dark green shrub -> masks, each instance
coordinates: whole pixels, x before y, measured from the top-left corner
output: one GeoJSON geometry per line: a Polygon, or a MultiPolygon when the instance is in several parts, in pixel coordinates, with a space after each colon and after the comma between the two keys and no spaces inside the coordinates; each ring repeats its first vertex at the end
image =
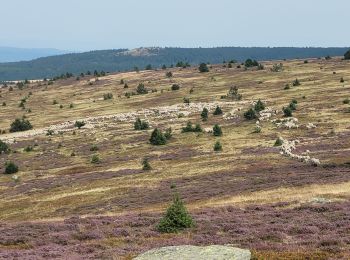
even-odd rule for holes
{"type": "Polygon", "coordinates": [[[222,134],[222,130],[221,127],[217,124],[215,124],[213,128],[213,135],[216,136],[222,136],[223,132],[222,134]]]}
{"type": "Polygon", "coordinates": [[[258,66],[259,64],[256,60],[248,59],[247,59],[244,64],[246,68],[258,66]]]}
{"type": "Polygon", "coordinates": [[[289,108],[293,111],[294,111],[298,108],[297,107],[296,103],[292,102],[289,104],[289,108]]]}
{"type": "Polygon", "coordinates": [[[46,135],[48,136],[52,136],[54,133],[55,132],[51,129],[48,129],[46,135]]]}
{"type": "Polygon", "coordinates": [[[242,95],[238,93],[238,88],[235,86],[231,87],[230,88],[230,89],[227,95],[227,97],[233,99],[237,100],[241,100],[242,99],[242,95]]]}
{"type": "Polygon", "coordinates": [[[150,139],[150,143],[153,145],[165,145],[166,143],[166,139],[164,135],[161,130],[160,130],[157,128],[155,128],[151,135],[150,139]]]}
{"type": "Polygon", "coordinates": [[[256,111],[252,108],[249,109],[249,110],[244,113],[244,117],[248,120],[253,120],[258,118],[256,111]]]}
{"type": "Polygon", "coordinates": [[[299,80],[297,79],[295,79],[292,84],[294,86],[300,86],[301,84],[299,80]]]}
{"type": "Polygon", "coordinates": [[[4,153],[8,153],[10,152],[10,148],[9,147],[6,143],[1,140],[0,141],[0,154],[4,153]]]}
{"type": "Polygon", "coordinates": [[[348,50],[344,55],[344,59],[346,60],[350,60],[350,50],[348,50]]]}
{"type": "Polygon", "coordinates": [[[124,83],[124,79],[121,79],[120,81],[120,85],[123,85],[124,83]]]}
{"type": "Polygon", "coordinates": [[[178,194],[175,194],[172,205],[168,208],[164,217],[162,218],[157,226],[157,230],[160,232],[165,233],[175,233],[185,229],[193,227],[195,224],[192,218],[185,207],[183,202],[180,198],[178,194]]]}
{"type": "Polygon", "coordinates": [[[350,99],[349,98],[345,98],[347,99],[343,100],[343,104],[350,104],[350,99]]]}
{"type": "Polygon", "coordinates": [[[167,128],[164,134],[164,135],[167,140],[171,139],[172,135],[172,128],[170,127],[168,128],[167,128]]]}
{"type": "Polygon", "coordinates": [[[26,152],[30,152],[34,150],[33,146],[28,145],[28,146],[24,148],[25,153],[26,152]]]}
{"type": "Polygon", "coordinates": [[[113,99],[113,94],[111,93],[105,93],[107,94],[103,94],[103,99],[106,100],[113,99]]]}
{"type": "Polygon", "coordinates": [[[171,86],[171,90],[175,91],[180,89],[180,86],[178,84],[174,84],[171,86]]]}
{"type": "Polygon", "coordinates": [[[218,152],[216,151],[222,151],[222,146],[220,142],[221,141],[217,141],[214,145],[214,151],[218,152]]]}
{"type": "Polygon", "coordinates": [[[200,64],[198,69],[200,70],[198,71],[202,73],[209,72],[209,69],[207,65],[208,64],[202,63],[200,64]]]}
{"type": "Polygon", "coordinates": [[[134,129],[137,130],[144,130],[149,129],[149,125],[148,122],[144,121],[140,121],[142,120],[139,118],[137,118],[134,124],[134,129]]]}
{"type": "Polygon", "coordinates": [[[196,126],[194,128],[192,124],[190,121],[188,121],[186,126],[182,128],[182,131],[183,133],[188,132],[201,132],[203,131],[200,125],[198,124],[194,125],[196,126]]]}
{"type": "Polygon", "coordinates": [[[219,115],[223,114],[223,111],[222,110],[218,105],[213,113],[213,115],[219,115]]]}
{"type": "Polygon", "coordinates": [[[93,145],[90,147],[90,151],[98,151],[99,150],[98,146],[94,144],[95,145],[93,145]]]}
{"type": "Polygon", "coordinates": [[[173,73],[171,71],[167,71],[169,72],[166,72],[166,77],[169,78],[173,77],[173,73]]]}
{"type": "Polygon", "coordinates": [[[128,84],[126,83],[125,83],[123,88],[125,89],[129,88],[128,84]]]}
{"type": "Polygon", "coordinates": [[[282,139],[279,137],[278,137],[275,142],[274,145],[275,146],[281,146],[283,143],[282,139]]]}
{"type": "Polygon", "coordinates": [[[292,117],[292,109],[289,107],[285,107],[287,108],[283,108],[283,112],[285,117],[292,117]]]}
{"type": "Polygon", "coordinates": [[[208,119],[208,113],[209,113],[208,109],[204,107],[201,113],[201,117],[203,121],[207,121],[208,119]]]}
{"type": "Polygon", "coordinates": [[[184,96],[183,100],[185,104],[190,104],[190,99],[185,97],[184,96]]]}
{"type": "Polygon", "coordinates": [[[53,100],[53,105],[54,105],[58,104],[57,100],[53,100]]]}
{"type": "Polygon", "coordinates": [[[145,70],[152,70],[152,66],[153,65],[149,64],[145,67],[145,70]]]}
{"type": "Polygon", "coordinates": [[[304,64],[307,64],[308,62],[308,60],[304,60],[304,64]]]}
{"type": "Polygon", "coordinates": [[[143,83],[139,83],[139,84],[136,90],[137,94],[147,94],[148,92],[148,91],[145,87],[143,83]]]}
{"type": "Polygon", "coordinates": [[[23,118],[21,119],[15,119],[15,121],[11,123],[10,130],[10,132],[16,132],[29,130],[33,128],[30,122],[28,121],[23,118]]]}
{"type": "Polygon", "coordinates": [[[147,171],[152,169],[152,168],[149,162],[148,158],[144,158],[142,161],[142,170],[147,171]]]}
{"type": "Polygon", "coordinates": [[[340,82],[340,83],[344,83],[345,82],[343,77],[341,77],[340,82]]]}
{"type": "Polygon", "coordinates": [[[76,127],[79,129],[84,126],[85,126],[86,123],[83,121],[76,121],[74,125],[76,127]]]}
{"type": "Polygon", "coordinates": [[[17,173],[19,169],[17,165],[14,163],[10,161],[11,162],[6,162],[5,165],[5,172],[3,173],[8,174],[12,174],[17,173]]]}
{"type": "Polygon", "coordinates": [[[254,110],[257,112],[259,112],[265,109],[265,104],[259,99],[256,103],[254,107],[254,110]]]}
{"type": "Polygon", "coordinates": [[[100,159],[98,155],[96,154],[94,154],[91,158],[91,162],[92,164],[96,164],[100,163],[100,159]]]}

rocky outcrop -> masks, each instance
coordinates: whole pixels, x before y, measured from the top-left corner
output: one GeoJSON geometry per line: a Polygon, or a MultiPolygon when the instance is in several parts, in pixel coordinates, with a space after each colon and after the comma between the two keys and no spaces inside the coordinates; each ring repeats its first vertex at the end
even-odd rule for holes
{"type": "Polygon", "coordinates": [[[136,260],[194,260],[230,260],[250,260],[251,254],[249,250],[237,248],[230,246],[214,245],[201,247],[197,246],[183,245],[185,246],[172,246],[153,249],[134,258],[136,260]]]}

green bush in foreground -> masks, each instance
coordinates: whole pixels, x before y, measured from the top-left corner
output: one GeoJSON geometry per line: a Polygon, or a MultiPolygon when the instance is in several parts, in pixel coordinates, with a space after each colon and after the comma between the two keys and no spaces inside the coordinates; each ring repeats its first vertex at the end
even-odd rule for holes
{"type": "Polygon", "coordinates": [[[6,143],[1,140],[0,141],[0,154],[4,153],[8,153],[10,152],[10,148],[9,147],[6,143]]]}
{"type": "Polygon", "coordinates": [[[213,128],[213,135],[216,136],[222,136],[223,132],[222,134],[222,130],[221,127],[217,124],[215,124],[213,128]]]}
{"type": "Polygon", "coordinates": [[[149,162],[148,158],[144,158],[142,161],[142,167],[143,165],[142,169],[145,171],[151,170],[152,168],[149,162]]]}
{"type": "Polygon", "coordinates": [[[175,233],[185,229],[193,227],[195,224],[192,218],[188,212],[183,202],[180,198],[178,194],[175,194],[174,196],[172,205],[168,208],[164,217],[162,218],[157,226],[157,230],[160,232],[165,233],[175,233]]]}

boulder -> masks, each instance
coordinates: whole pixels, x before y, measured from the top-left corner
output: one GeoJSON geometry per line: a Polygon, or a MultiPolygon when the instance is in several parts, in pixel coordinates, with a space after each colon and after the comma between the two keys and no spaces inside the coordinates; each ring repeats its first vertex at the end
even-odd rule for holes
{"type": "Polygon", "coordinates": [[[236,247],[219,245],[203,246],[204,247],[198,246],[185,245],[183,246],[172,246],[153,249],[142,254],[133,259],[138,260],[196,260],[246,260],[250,260],[251,254],[249,250],[237,248],[236,247]]]}

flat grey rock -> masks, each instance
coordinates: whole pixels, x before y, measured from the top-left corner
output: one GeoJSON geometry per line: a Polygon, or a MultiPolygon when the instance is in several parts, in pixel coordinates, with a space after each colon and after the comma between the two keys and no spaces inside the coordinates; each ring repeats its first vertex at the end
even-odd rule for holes
{"type": "Polygon", "coordinates": [[[185,245],[183,246],[172,246],[153,249],[142,254],[133,259],[138,260],[203,260],[250,260],[251,256],[251,252],[249,250],[237,248],[236,247],[219,245],[203,246],[205,247],[185,245]]]}

